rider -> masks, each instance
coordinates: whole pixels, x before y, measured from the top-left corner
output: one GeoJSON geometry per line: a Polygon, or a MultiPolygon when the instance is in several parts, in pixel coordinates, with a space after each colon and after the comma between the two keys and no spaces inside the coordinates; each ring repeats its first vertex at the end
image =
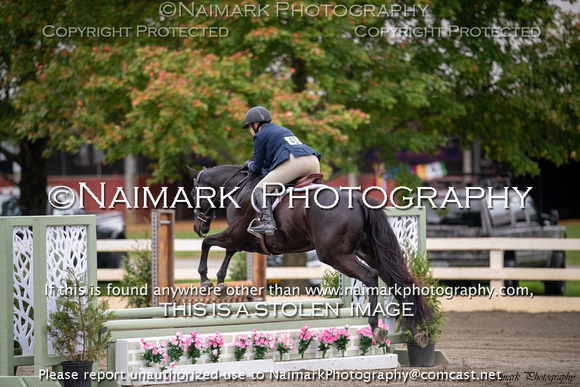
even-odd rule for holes
{"type": "Polygon", "coordinates": [[[262,224],[250,228],[254,232],[265,235],[274,235],[276,228],[272,210],[272,197],[266,197],[264,202],[264,190],[271,192],[276,189],[278,183],[285,184],[299,178],[320,172],[320,154],[304,144],[287,128],[271,123],[272,117],[266,108],[259,106],[254,106],[246,113],[244,129],[250,128],[254,144],[254,160],[245,164],[251,173],[262,173],[267,174],[257,185],[253,192],[255,204],[262,208],[262,224]]]}

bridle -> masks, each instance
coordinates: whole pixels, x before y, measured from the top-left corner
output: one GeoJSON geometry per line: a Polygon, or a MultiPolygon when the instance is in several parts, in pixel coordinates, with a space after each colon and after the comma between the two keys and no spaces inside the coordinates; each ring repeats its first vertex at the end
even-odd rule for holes
{"type": "MultiPolygon", "coordinates": [[[[210,223],[216,218],[217,214],[216,207],[214,203],[211,199],[207,198],[210,204],[205,211],[201,211],[197,208],[194,209],[194,216],[198,219],[204,224],[208,222],[210,223]]],[[[236,187],[242,188],[248,180],[250,176],[250,172],[246,171],[246,175],[241,181],[236,184],[236,187]]],[[[242,167],[231,175],[222,185],[224,187],[240,172],[246,170],[242,167]]],[[[197,194],[197,188],[196,183],[200,180],[201,174],[205,171],[201,170],[194,181],[194,185],[193,189],[197,194]]]]}
{"type": "MultiPolygon", "coordinates": [[[[210,203],[206,211],[201,211],[196,207],[194,210],[194,216],[198,219],[203,223],[205,224],[208,220],[210,212],[214,209],[213,214],[211,217],[210,223],[214,220],[217,214],[216,215],[215,208],[215,204],[209,198],[207,199],[210,203]]],[[[201,170],[203,171],[200,171],[197,177],[194,181],[194,185],[193,189],[196,194],[197,194],[197,188],[196,183],[200,180],[201,174],[205,171],[201,170]]]]}

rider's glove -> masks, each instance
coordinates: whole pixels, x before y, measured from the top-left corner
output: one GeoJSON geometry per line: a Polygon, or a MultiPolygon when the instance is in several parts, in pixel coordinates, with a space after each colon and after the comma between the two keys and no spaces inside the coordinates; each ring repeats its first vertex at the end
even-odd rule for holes
{"type": "Polygon", "coordinates": [[[245,162],[242,167],[243,170],[249,170],[249,165],[251,161],[249,160],[245,161],[245,162]]]}

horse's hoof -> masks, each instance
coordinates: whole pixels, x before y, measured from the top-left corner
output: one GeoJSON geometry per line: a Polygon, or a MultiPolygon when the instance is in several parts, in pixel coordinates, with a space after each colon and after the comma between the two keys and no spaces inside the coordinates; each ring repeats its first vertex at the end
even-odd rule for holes
{"type": "Polygon", "coordinates": [[[201,288],[203,288],[210,289],[214,287],[214,285],[212,281],[211,280],[207,280],[207,281],[201,283],[201,288]]]}
{"type": "Polygon", "coordinates": [[[218,299],[225,299],[227,296],[227,285],[224,283],[219,283],[214,290],[214,293],[218,299]]]}
{"type": "Polygon", "coordinates": [[[428,335],[423,331],[419,331],[414,337],[414,341],[422,348],[426,347],[428,343],[428,335]]]}
{"type": "Polygon", "coordinates": [[[380,345],[385,344],[388,336],[388,331],[383,328],[375,328],[373,335],[376,342],[380,345]]]}

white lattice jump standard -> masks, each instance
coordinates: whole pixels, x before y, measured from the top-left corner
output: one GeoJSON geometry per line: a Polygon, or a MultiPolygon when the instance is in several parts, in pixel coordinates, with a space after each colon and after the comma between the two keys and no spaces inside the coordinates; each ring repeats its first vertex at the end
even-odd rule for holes
{"type": "Polygon", "coordinates": [[[38,386],[61,386],[58,382],[38,379],[39,371],[51,366],[58,366],[64,359],[56,355],[48,338],[46,327],[49,312],[55,310],[58,294],[49,290],[62,284],[69,270],[84,277],[89,285],[97,286],[96,257],[96,239],[95,216],[75,216],[0,217],[0,331],[0,383],[1,387],[34,385],[38,386]],[[15,377],[14,372],[16,367],[22,365],[34,365],[35,376],[25,377],[15,377]]]}

